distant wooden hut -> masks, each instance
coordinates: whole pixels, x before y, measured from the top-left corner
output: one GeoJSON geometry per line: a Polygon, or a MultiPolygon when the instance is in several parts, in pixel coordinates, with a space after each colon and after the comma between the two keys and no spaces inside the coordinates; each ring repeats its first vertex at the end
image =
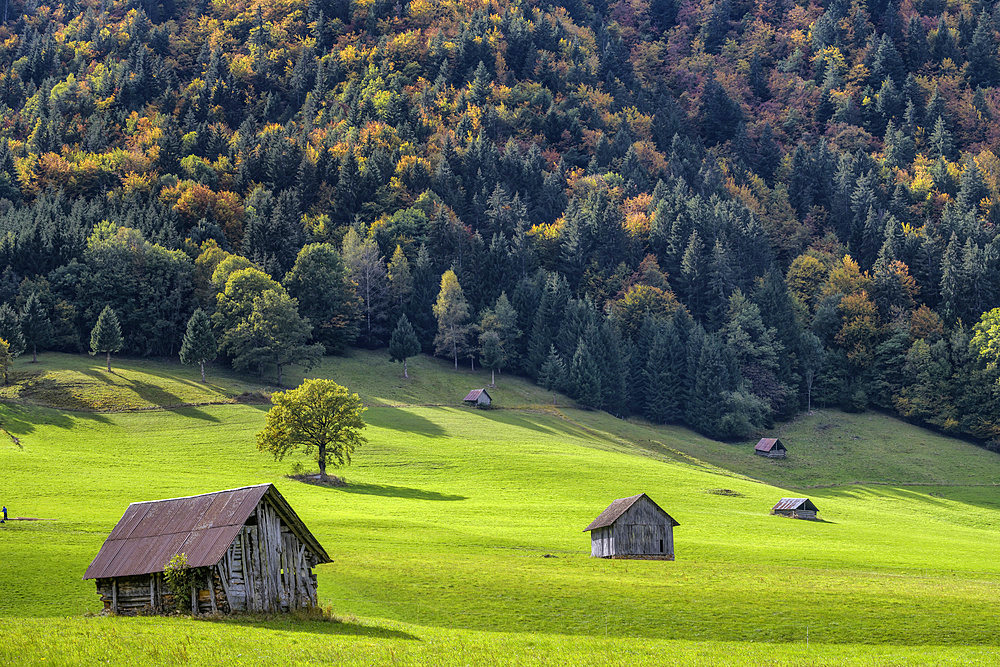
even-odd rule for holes
{"type": "Polygon", "coordinates": [[[317,582],[311,568],[332,560],[273,485],[263,484],[201,495],[130,504],[84,575],[85,580],[94,579],[106,612],[120,614],[155,613],[169,608],[175,601],[175,592],[166,587],[162,573],[171,558],[184,552],[191,568],[201,568],[203,580],[183,595],[197,603],[197,612],[278,612],[317,604],[317,582]]]}
{"type": "Polygon", "coordinates": [[[755,454],[771,458],[786,458],[787,448],[776,438],[761,438],[755,447],[755,454]]]}
{"type": "Polygon", "coordinates": [[[817,519],[818,508],[809,498],[783,498],[771,509],[771,514],[784,516],[801,519],[817,519]]]}
{"type": "Polygon", "coordinates": [[[492,400],[486,389],[477,389],[469,392],[463,400],[464,403],[471,406],[480,407],[487,407],[491,406],[492,400]]]}
{"type": "Polygon", "coordinates": [[[583,532],[591,531],[592,557],[667,560],[674,560],[673,527],[679,524],[644,493],[613,501],[583,532]]]}

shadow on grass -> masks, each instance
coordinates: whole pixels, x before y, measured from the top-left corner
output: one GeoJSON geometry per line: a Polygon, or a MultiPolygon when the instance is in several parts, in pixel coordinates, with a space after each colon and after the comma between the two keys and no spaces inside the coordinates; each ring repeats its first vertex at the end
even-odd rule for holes
{"type": "Polygon", "coordinates": [[[1000,500],[996,497],[1000,486],[979,484],[963,485],[908,484],[904,486],[896,484],[868,484],[808,490],[811,496],[820,498],[857,499],[867,496],[876,500],[883,498],[888,500],[913,501],[934,506],[946,510],[953,506],[949,503],[959,503],[991,510],[1000,510],[1000,500]]]}
{"type": "Polygon", "coordinates": [[[409,633],[394,629],[357,623],[332,620],[301,620],[292,618],[286,619],[276,619],[268,618],[256,620],[252,617],[216,618],[197,619],[206,622],[224,625],[236,625],[248,628],[293,632],[375,638],[380,639],[399,639],[415,641],[421,641],[418,637],[409,633]]]}
{"type": "Polygon", "coordinates": [[[370,425],[388,429],[430,437],[444,436],[446,432],[441,426],[424,417],[403,409],[393,408],[372,408],[366,414],[366,419],[370,425]]]}
{"type": "MultiPolygon", "coordinates": [[[[207,421],[218,422],[218,418],[194,407],[185,405],[185,401],[175,394],[166,390],[161,386],[148,382],[128,378],[112,370],[112,374],[119,379],[121,384],[134,392],[142,400],[165,410],[170,411],[182,416],[200,419],[207,421]]],[[[80,370],[81,372],[107,384],[116,384],[108,381],[107,371],[92,368],[80,370]]]]}
{"type": "Polygon", "coordinates": [[[359,483],[350,483],[343,487],[322,487],[334,492],[341,492],[357,494],[405,498],[421,500],[446,501],[452,501],[467,500],[467,496],[448,494],[420,489],[387,485],[383,485],[359,483]]]}
{"type": "MultiPolygon", "coordinates": [[[[64,429],[70,429],[82,421],[91,421],[103,424],[111,423],[107,417],[93,412],[75,412],[71,414],[47,407],[25,407],[15,404],[1,403],[0,408],[0,425],[13,435],[22,436],[34,432],[39,425],[53,426],[64,429]]],[[[4,444],[0,439],[0,445],[4,444]]]]}

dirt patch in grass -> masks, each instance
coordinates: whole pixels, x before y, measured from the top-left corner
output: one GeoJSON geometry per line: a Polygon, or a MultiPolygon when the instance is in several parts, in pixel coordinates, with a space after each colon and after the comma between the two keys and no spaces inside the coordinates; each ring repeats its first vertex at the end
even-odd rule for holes
{"type": "Polygon", "coordinates": [[[739,492],[731,489],[723,488],[719,488],[717,489],[709,489],[705,492],[714,495],[724,496],[731,497],[745,497],[745,494],[739,492]]]}
{"type": "Polygon", "coordinates": [[[269,394],[262,392],[244,392],[234,397],[234,402],[241,404],[253,404],[258,405],[271,403],[271,399],[269,394]]]}
{"type": "Polygon", "coordinates": [[[297,474],[287,475],[287,478],[309,484],[330,488],[341,488],[349,485],[344,478],[333,475],[329,475],[324,480],[319,473],[305,473],[303,474],[297,474]]]}

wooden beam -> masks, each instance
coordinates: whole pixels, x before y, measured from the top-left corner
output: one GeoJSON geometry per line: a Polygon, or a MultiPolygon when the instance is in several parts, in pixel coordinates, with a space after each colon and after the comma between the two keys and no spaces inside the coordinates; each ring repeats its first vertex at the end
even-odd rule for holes
{"type": "Polygon", "coordinates": [[[207,581],[212,614],[216,614],[218,611],[216,600],[216,595],[211,568],[207,572],[207,581]]]}
{"type": "Polygon", "coordinates": [[[118,612],[118,592],[117,579],[113,577],[112,582],[112,612],[117,615],[118,612]]]}

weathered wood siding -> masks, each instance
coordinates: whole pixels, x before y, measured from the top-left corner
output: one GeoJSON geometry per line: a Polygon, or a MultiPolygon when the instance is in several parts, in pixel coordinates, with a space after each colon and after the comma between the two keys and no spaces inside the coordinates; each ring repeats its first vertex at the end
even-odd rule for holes
{"type": "Polygon", "coordinates": [[[648,498],[642,498],[634,504],[611,526],[591,531],[592,543],[592,557],[653,557],[674,560],[673,527],[669,519],[648,498]]]}
{"type": "Polygon", "coordinates": [[[316,576],[312,571],[318,560],[280,519],[276,511],[266,500],[262,500],[253,515],[229,549],[218,567],[228,588],[227,592],[233,611],[274,612],[315,605],[317,601],[316,576]]]}
{"type": "MultiPolygon", "coordinates": [[[[198,613],[228,613],[234,611],[275,612],[317,605],[316,575],[312,571],[319,559],[291,531],[280,518],[274,507],[265,498],[259,504],[220,562],[206,571],[204,578],[192,593],[185,594],[185,610],[191,610],[191,595],[197,599],[198,613]]],[[[153,614],[174,610],[175,594],[165,586],[162,573],[144,575],[97,580],[97,588],[107,612],[125,615],[153,614]]]]}
{"type": "Polygon", "coordinates": [[[591,531],[592,545],[592,557],[600,557],[602,558],[614,556],[614,540],[612,527],[608,527],[600,528],[591,531]]]}
{"type": "MultiPolygon", "coordinates": [[[[127,616],[155,614],[174,610],[176,606],[176,594],[165,585],[162,573],[149,574],[96,580],[97,590],[104,605],[104,612],[127,616]]],[[[198,613],[204,614],[218,612],[228,613],[231,609],[220,577],[213,567],[205,573],[205,579],[197,584],[193,592],[185,592],[181,605],[182,611],[190,611],[192,604],[192,594],[197,598],[198,613]]]]}
{"type": "Polygon", "coordinates": [[[757,450],[755,450],[755,453],[760,456],[771,458],[786,458],[786,450],[773,450],[769,452],[765,452],[757,450]]]}

